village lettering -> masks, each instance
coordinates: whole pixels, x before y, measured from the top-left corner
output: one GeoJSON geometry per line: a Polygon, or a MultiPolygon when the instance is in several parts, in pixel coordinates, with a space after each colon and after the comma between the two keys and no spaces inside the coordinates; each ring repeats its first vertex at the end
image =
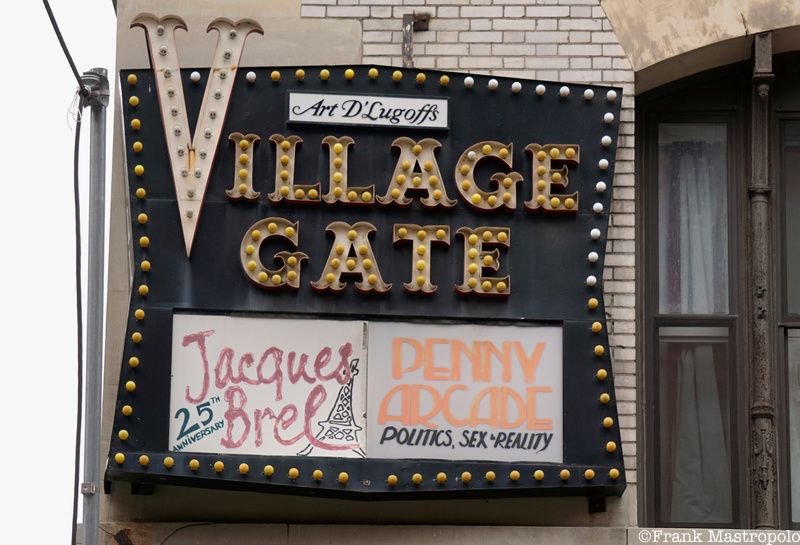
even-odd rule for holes
{"type": "MultiPolygon", "coordinates": [[[[276,148],[275,187],[268,196],[275,204],[285,200],[291,203],[407,206],[416,198],[423,207],[434,209],[455,207],[458,201],[449,197],[447,184],[437,162],[436,151],[442,145],[433,138],[413,139],[406,137],[395,138],[393,145],[399,152],[392,178],[383,195],[376,195],[376,186],[353,187],[349,185],[347,163],[348,151],[356,142],[350,137],[324,137],[321,145],[328,150],[329,164],[328,193],[322,194],[322,183],[302,184],[294,180],[298,146],[304,141],[298,135],[272,134],[269,139],[276,148]]],[[[457,161],[454,171],[457,192],[468,206],[483,212],[499,210],[514,211],[517,207],[517,186],[524,178],[516,171],[504,172],[513,168],[513,144],[496,141],[482,141],[469,146],[457,161]],[[492,175],[487,183],[474,179],[477,165],[483,161],[500,166],[505,170],[492,175]]],[[[368,237],[377,230],[373,224],[361,221],[350,224],[335,220],[325,228],[336,236],[322,275],[310,285],[317,291],[340,291],[346,287],[340,275],[360,276],[354,287],[361,292],[387,293],[393,285],[383,280],[368,237]]],[[[459,226],[454,232],[464,240],[463,276],[454,287],[459,294],[507,297],[511,294],[511,276],[491,276],[500,266],[500,251],[510,249],[510,228],[485,226],[459,226]]],[[[265,240],[279,237],[297,247],[299,225],[284,217],[268,217],[250,226],[242,238],[240,257],[242,268],[252,282],[263,289],[299,288],[302,263],[310,258],[303,252],[279,252],[274,258],[284,266],[272,270],[261,261],[259,247],[265,240]]],[[[528,144],[524,150],[532,155],[534,183],[532,198],[524,203],[525,210],[566,215],[577,214],[579,207],[579,193],[562,193],[568,184],[568,167],[579,164],[579,146],[566,144],[528,144]]],[[[393,243],[411,242],[416,245],[413,255],[411,279],[402,285],[406,291],[433,294],[438,288],[431,280],[431,245],[451,245],[451,228],[447,225],[394,224],[393,243]]],[[[260,194],[252,186],[252,163],[249,152],[259,136],[236,133],[230,136],[243,153],[236,167],[234,185],[227,193],[232,200],[257,200],[260,194]]]]}

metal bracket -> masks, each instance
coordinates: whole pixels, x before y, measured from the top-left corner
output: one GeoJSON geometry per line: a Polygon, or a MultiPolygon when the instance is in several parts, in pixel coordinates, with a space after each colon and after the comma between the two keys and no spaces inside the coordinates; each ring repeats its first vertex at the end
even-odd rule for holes
{"type": "Polygon", "coordinates": [[[431,16],[429,13],[419,13],[412,12],[403,15],[402,24],[402,48],[403,66],[409,68],[413,68],[413,32],[418,31],[425,31],[429,30],[429,24],[431,16]]]}
{"type": "Polygon", "coordinates": [[[96,483],[92,482],[83,482],[80,486],[80,490],[82,494],[87,495],[93,495],[97,493],[97,487],[96,483]]]}
{"type": "Polygon", "coordinates": [[[409,17],[412,19],[414,31],[425,31],[429,30],[429,23],[431,16],[429,13],[417,13],[413,12],[412,14],[408,14],[404,15],[404,25],[407,17],[409,17]]]}
{"type": "Polygon", "coordinates": [[[109,83],[107,77],[107,70],[103,68],[94,68],[89,71],[83,73],[81,80],[90,93],[87,97],[82,97],[81,102],[81,107],[93,106],[98,105],[103,107],[107,107],[109,103],[109,83]]]}
{"type": "Polygon", "coordinates": [[[118,545],[134,545],[130,538],[131,530],[127,528],[119,530],[116,534],[113,535],[114,540],[116,541],[118,545]]]}
{"type": "Polygon", "coordinates": [[[131,495],[149,496],[153,494],[155,490],[155,486],[153,483],[143,482],[137,482],[133,481],[135,482],[131,482],[131,495]]]}
{"type": "Polygon", "coordinates": [[[606,512],[606,497],[601,495],[590,495],[587,497],[588,503],[588,510],[590,514],[606,512]]]}

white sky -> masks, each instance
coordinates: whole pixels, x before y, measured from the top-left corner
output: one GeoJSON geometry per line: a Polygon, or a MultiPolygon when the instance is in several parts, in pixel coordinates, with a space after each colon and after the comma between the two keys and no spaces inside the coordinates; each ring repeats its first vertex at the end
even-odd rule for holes
{"type": "MultiPolygon", "coordinates": [[[[76,341],[72,159],[74,123],[68,114],[77,85],[51,28],[42,1],[30,0],[8,6],[0,41],[9,61],[0,85],[0,100],[4,107],[2,141],[3,186],[15,194],[0,198],[0,221],[4,242],[2,265],[3,309],[0,327],[0,365],[4,394],[0,395],[0,415],[3,420],[0,445],[3,509],[0,544],[35,543],[54,545],[69,543],[72,493],[76,387],[76,341]]],[[[114,83],[115,19],[111,0],[49,0],[79,72],[102,66],[109,70],[109,79],[114,83]]],[[[89,115],[87,109],[82,135],[82,168],[81,184],[84,258],[87,252],[89,115]]],[[[113,110],[109,108],[107,131],[111,136],[113,110]]]]}

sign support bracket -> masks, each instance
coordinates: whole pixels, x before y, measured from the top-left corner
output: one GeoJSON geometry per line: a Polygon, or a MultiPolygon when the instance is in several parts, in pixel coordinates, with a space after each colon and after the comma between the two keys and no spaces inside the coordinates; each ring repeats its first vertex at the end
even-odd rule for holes
{"type": "Polygon", "coordinates": [[[430,13],[413,13],[403,14],[402,25],[402,50],[403,66],[407,68],[413,68],[413,31],[426,31],[429,29],[430,13]]]}

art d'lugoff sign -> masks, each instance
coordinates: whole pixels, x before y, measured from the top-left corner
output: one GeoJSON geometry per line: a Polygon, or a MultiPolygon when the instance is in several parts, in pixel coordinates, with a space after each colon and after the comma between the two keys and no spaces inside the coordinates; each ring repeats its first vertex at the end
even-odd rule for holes
{"type": "Polygon", "coordinates": [[[373,66],[241,68],[237,65],[248,34],[261,31],[256,22],[218,19],[210,25],[220,33],[210,69],[178,66],[174,32],[184,24],[177,18],[140,15],[133,25],[144,28],[153,69],[120,72],[134,270],[128,326],[107,474],[110,479],[358,497],[509,495],[622,494],[625,482],[602,297],[602,272],[620,101],[614,89],[373,66]]]}

